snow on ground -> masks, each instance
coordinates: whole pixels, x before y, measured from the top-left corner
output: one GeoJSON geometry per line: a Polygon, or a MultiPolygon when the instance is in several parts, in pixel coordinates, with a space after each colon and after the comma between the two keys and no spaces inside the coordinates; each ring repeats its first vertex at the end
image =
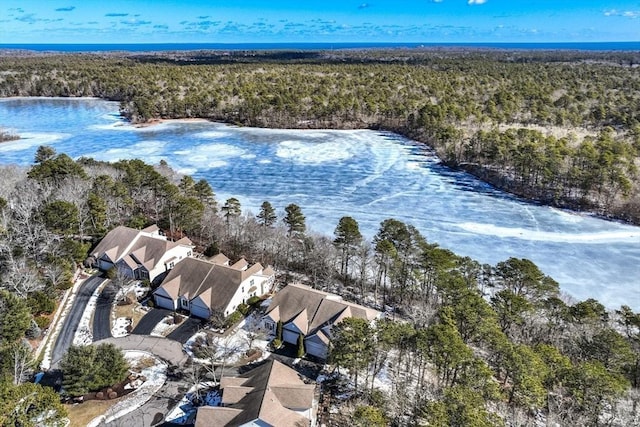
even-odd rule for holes
{"type": "Polygon", "coordinates": [[[132,365],[136,360],[152,358],[155,363],[151,366],[143,369],[140,374],[147,379],[138,389],[127,395],[119,402],[107,410],[105,414],[95,418],[88,424],[88,427],[96,427],[104,423],[110,422],[139,408],[143,405],[162,387],[166,380],[167,364],[162,361],[150,353],[139,351],[125,351],[125,357],[132,365]]]}
{"type": "MultiPolygon", "coordinates": [[[[213,336],[209,338],[211,347],[217,349],[212,358],[221,362],[224,360],[226,365],[232,365],[239,362],[246,354],[249,349],[250,342],[253,341],[251,347],[262,351],[262,356],[260,360],[268,357],[267,347],[269,342],[264,333],[256,333],[254,329],[254,319],[250,316],[239,324],[234,330],[228,332],[226,336],[213,336]],[[252,334],[258,337],[251,339],[252,334]]],[[[193,351],[193,346],[199,338],[205,338],[208,334],[204,331],[199,331],[186,342],[183,347],[185,351],[196,363],[207,364],[211,363],[211,359],[201,359],[196,357],[193,351]]]]}
{"type": "Polygon", "coordinates": [[[164,337],[179,325],[174,324],[176,323],[168,324],[173,319],[173,315],[168,315],[154,327],[153,331],[149,334],[152,336],[164,337]]]}
{"type": "Polygon", "coordinates": [[[80,345],[84,346],[89,345],[93,342],[92,327],[91,320],[96,308],[97,300],[102,290],[102,286],[99,286],[95,291],[90,298],[84,311],[77,330],[74,337],[73,344],[77,346],[80,345]]]}
{"type": "Polygon", "coordinates": [[[385,392],[391,392],[392,388],[392,380],[389,376],[389,372],[388,370],[389,368],[386,364],[374,380],[374,387],[381,390],[385,392]]]}
{"type": "Polygon", "coordinates": [[[48,341],[43,353],[43,357],[40,366],[42,370],[48,370],[51,366],[51,354],[61,328],[64,323],[66,317],[71,309],[74,300],[78,290],[81,285],[89,276],[87,276],[77,280],[76,280],[73,287],[62,301],[63,306],[62,310],[53,327],[47,339],[48,341]]]}
{"type": "MultiPolygon", "coordinates": [[[[165,421],[174,424],[178,424],[180,425],[193,423],[198,406],[194,405],[193,401],[196,397],[196,391],[214,388],[217,383],[211,382],[202,382],[192,387],[189,391],[165,417],[165,421]]],[[[220,406],[221,401],[221,397],[218,390],[209,390],[205,395],[201,397],[203,401],[203,406],[220,406]]]]}
{"type": "Polygon", "coordinates": [[[114,321],[112,328],[112,337],[123,337],[129,335],[127,331],[127,327],[131,326],[131,319],[126,317],[119,317],[114,321]]]}
{"type": "Polygon", "coordinates": [[[118,292],[116,299],[117,300],[122,298],[131,292],[134,292],[136,297],[138,299],[144,296],[150,289],[149,287],[144,285],[143,282],[137,280],[132,282],[128,286],[124,287],[120,290],[118,292]]]}

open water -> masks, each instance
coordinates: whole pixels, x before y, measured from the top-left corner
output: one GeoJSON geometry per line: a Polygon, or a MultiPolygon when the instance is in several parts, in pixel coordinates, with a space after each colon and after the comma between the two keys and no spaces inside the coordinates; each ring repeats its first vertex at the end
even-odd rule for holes
{"type": "Polygon", "coordinates": [[[640,311],[640,228],[525,202],[499,191],[467,174],[448,169],[423,145],[394,134],[367,130],[344,131],[324,130],[283,130],[243,128],[208,122],[173,121],[142,128],[129,125],[119,116],[117,103],[91,99],[12,98],[0,100],[0,126],[21,134],[22,140],[0,144],[0,164],[30,165],[38,146],[46,144],[73,157],[88,156],[107,161],[137,157],[154,164],[164,159],[177,170],[208,180],[220,201],[237,196],[245,213],[256,213],[263,200],[270,201],[282,217],[284,207],[291,202],[300,205],[307,218],[308,229],[331,235],[340,218],[347,215],[354,217],[367,237],[373,237],[383,219],[393,218],[415,225],[428,240],[484,263],[494,264],[510,257],[529,258],[559,282],[563,291],[576,299],[596,298],[612,309],[624,304],[640,311]]]}

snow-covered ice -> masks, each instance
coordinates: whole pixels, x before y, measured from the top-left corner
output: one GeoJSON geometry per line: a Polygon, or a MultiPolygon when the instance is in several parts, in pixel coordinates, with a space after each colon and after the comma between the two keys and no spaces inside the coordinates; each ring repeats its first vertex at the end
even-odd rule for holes
{"type": "MultiPolygon", "coordinates": [[[[20,134],[55,135],[49,143],[59,152],[65,152],[73,157],[92,155],[111,161],[143,155],[146,162],[167,161],[177,170],[208,180],[220,200],[237,196],[244,211],[258,212],[262,201],[269,200],[279,212],[290,202],[301,206],[310,230],[332,234],[340,217],[351,216],[357,220],[364,235],[371,237],[376,233],[382,220],[391,217],[413,225],[430,241],[481,262],[493,264],[511,257],[532,259],[546,273],[558,281],[563,291],[577,299],[597,298],[612,309],[624,304],[640,310],[640,228],[524,202],[494,189],[466,174],[445,168],[431,152],[422,145],[391,133],[363,130],[340,131],[328,130],[281,130],[244,128],[206,122],[173,121],[143,128],[128,125],[119,117],[117,104],[97,100],[21,99],[0,102],[0,122],[10,123],[13,130],[20,134]]],[[[1,163],[31,164],[37,145],[2,144],[1,163]]]]}

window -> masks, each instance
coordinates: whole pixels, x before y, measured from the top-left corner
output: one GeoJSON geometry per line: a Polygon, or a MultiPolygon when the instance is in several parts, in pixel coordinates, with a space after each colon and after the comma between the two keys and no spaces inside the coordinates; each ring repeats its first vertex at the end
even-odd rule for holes
{"type": "Polygon", "coordinates": [[[245,291],[245,290],[244,286],[242,286],[241,291],[243,294],[245,291]]]}
{"type": "Polygon", "coordinates": [[[190,252],[189,250],[187,253],[187,256],[191,256],[192,254],[191,250],[190,252]]]}
{"type": "Polygon", "coordinates": [[[250,286],[253,286],[254,284],[254,279],[251,279],[250,282],[250,286]]]}

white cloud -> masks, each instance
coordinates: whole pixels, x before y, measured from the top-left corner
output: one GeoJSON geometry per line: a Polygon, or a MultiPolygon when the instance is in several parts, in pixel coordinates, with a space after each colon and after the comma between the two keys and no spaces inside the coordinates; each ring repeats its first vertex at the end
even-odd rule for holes
{"type": "Polygon", "coordinates": [[[485,3],[486,3],[487,0],[468,0],[468,5],[481,5],[485,3]]]}
{"type": "Polygon", "coordinates": [[[614,16],[625,17],[634,19],[640,17],[640,10],[633,11],[631,10],[626,11],[622,11],[615,9],[612,9],[604,11],[604,15],[607,16],[614,16]]]}

